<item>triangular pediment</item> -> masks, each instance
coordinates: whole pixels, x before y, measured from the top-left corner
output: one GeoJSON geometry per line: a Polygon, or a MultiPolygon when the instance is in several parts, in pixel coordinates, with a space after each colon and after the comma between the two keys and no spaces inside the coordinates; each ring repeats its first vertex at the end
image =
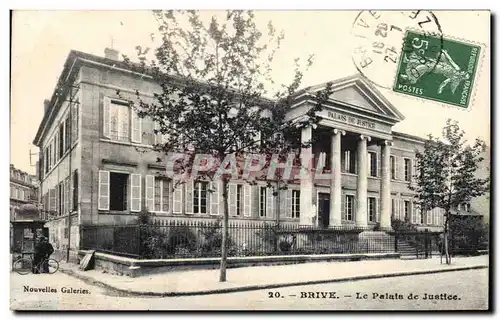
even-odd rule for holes
{"type": "Polygon", "coordinates": [[[332,99],[360,107],[374,112],[384,112],[381,109],[374,105],[360,89],[353,85],[339,90],[333,93],[329,98],[332,99]]]}
{"type": "MultiPolygon", "coordinates": [[[[404,119],[404,117],[382,94],[375,86],[358,74],[330,82],[332,86],[332,93],[329,98],[330,103],[340,105],[357,112],[365,113],[375,117],[380,117],[388,119],[395,123],[404,119]]],[[[322,90],[326,87],[326,83],[304,89],[304,92],[313,93],[322,90]]]]}

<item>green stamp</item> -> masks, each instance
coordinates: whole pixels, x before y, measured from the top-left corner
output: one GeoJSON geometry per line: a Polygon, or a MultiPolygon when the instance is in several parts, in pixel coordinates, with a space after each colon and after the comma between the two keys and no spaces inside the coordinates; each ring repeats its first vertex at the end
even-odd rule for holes
{"type": "Polygon", "coordinates": [[[439,35],[433,35],[407,31],[402,52],[400,57],[393,91],[457,106],[467,108],[470,101],[481,48],[476,45],[448,39],[439,35]]]}

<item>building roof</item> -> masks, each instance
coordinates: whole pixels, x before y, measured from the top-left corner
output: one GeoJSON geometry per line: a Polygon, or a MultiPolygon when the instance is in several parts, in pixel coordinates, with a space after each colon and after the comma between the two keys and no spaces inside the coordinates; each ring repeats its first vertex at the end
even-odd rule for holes
{"type": "MultiPolygon", "coordinates": [[[[82,63],[89,63],[95,66],[97,64],[104,68],[110,68],[115,70],[134,74],[143,78],[152,80],[154,74],[153,69],[144,66],[140,64],[129,61],[116,60],[83,52],[75,50],[71,50],[67,57],[62,71],[59,77],[59,80],[54,90],[47,109],[43,117],[33,141],[34,145],[39,146],[44,135],[47,125],[53,121],[62,105],[62,103],[67,95],[82,63]]],[[[174,81],[185,82],[186,78],[173,75],[164,75],[174,81]]],[[[194,80],[198,86],[208,86],[209,84],[200,80],[194,80]]],[[[273,102],[273,100],[262,96],[260,99],[263,103],[273,102]]]]}
{"type": "MultiPolygon", "coordinates": [[[[46,132],[48,125],[53,121],[61,107],[65,98],[67,95],[82,63],[90,63],[94,65],[98,64],[105,68],[111,68],[115,70],[130,73],[134,73],[138,76],[154,79],[152,70],[139,64],[128,61],[115,60],[104,57],[75,50],[71,50],[67,57],[62,71],[53,93],[33,141],[33,144],[40,147],[43,138],[46,132]]],[[[392,105],[372,84],[367,81],[362,82],[373,91],[382,102],[387,105],[402,119],[405,117],[396,110],[392,105]]],[[[297,97],[305,93],[311,93],[317,91],[326,86],[326,83],[316,85],[307,87],[296,92],[293,97],[297,97]]],[[[397,137],[422,143],[427,139],[398,132],[393,132],[397,137]]],[[[356,74],[330,82],[333,84],[345,82],[351,79],[359,79],[360,75],[356,74]]],[[[184,81],[178,76],[168,76],[175,80],[184,81]]],[[[272,100],[263,97],[262,102],[272,102],[272,100]]],[[[202,81],[197,81],[198,85],[209,85],[202,81]]]]}
{"type": "Polygon", "coordinates": [[[403,140],[407,140],[423,144],[429,139],[421,137],[420,136],[412,135],[400,132],[392,131],[393,136],[403,140]]]}

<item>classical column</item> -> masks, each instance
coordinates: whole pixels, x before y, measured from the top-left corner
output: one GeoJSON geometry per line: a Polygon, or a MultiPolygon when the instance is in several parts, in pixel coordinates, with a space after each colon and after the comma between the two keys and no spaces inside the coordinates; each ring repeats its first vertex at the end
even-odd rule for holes
{"type": "Polygon", "coordinates": [[[381,167],[382,175],[381,179],[380,206],[381,210],[380,215],[380,226],[382,229],[391,230],[391,188],[390,183],[391,179],[390,156],[390,151],[392,142],[387,140],[383,142],[381,150],[381,167]]]}
{"type": "Polygon", "coordinates": [[[356,227],[367,227],[367,197],[368,175],[368,161],[367,142],[371,140],[369,136],[360,135],[359,137],[357,149],[357,171],[358,169],[356,203],[357,201],[355,216],[356,214],[356,227]]]}
{"type": "Polygon", "coordinates": [[[309,144],[309,147],[301,147],[301,164],[300,187],[300,220],[299,225],[313,225],[313,217],[316,213],[313,212],[313,205],[312,196],[313,190],[312,153],[312,127],[309,126],[302,129],[301,134],[301,145],[309,144]]]}
{"type": "Polygon", "coordinates": [[[330,226],[336,227],[341,226],[342,222],[341,201],[342,192],[341,185],[341,136],[345,135],[345,131],[333,129],[332,135],[330,156],[331,158],[331,173],[330,196],[330,226]]]}

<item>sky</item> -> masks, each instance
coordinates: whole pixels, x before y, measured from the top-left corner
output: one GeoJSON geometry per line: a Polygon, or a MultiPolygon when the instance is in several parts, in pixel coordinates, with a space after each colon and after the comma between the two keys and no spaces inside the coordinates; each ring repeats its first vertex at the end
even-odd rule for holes
{"type": "MultiPolygon", "coordinates": [[[[156,22],[149,11],[14,11],[12,21],[11,100],[10,111],[11,123],[10,152],[11,164],[30,173],[35,173],[36,154],[30,162],[29,152],[39,152],[32,143],[43,115],[43,101],[50,98],[68,53],[73,49],[103,56],[105,48],[110,46],[129,56],[134,56],[136,45],[150,45],[150,34],[156,31],[156,22]]],[[[287,83],[292,75],[293,57],[306,59],[312,53],[315,57],[314,63],[303,78],[303,86],[314,85],[358,73],[352,58],[357,39],[352,35],[353,24],[359,12],[355,11],[256,11],[257,22],[266,30],[267,21],[271,20],[276,28],[285,32],[285,39],[273,65],[273,77],[279,83],[287,83]]],[[[393,130],[424,137],[428,134],[439,135],[447,117],[457,120],[469,139],[481,138],[489,144],[490,134],[490,66],[489,59],[490,23],[489,12],[437,11],[436,15],[445,36],[473,41],[485,48],[480,64],[479,76],[475,85],[475,97],[469,109],[465,110],[403,95],[384,88],[379,88],[380,92],[405,116],[405,120],[395,125],[393,130]]],[[[207,17],[214,12],[203,12],[207,17]]]]}

